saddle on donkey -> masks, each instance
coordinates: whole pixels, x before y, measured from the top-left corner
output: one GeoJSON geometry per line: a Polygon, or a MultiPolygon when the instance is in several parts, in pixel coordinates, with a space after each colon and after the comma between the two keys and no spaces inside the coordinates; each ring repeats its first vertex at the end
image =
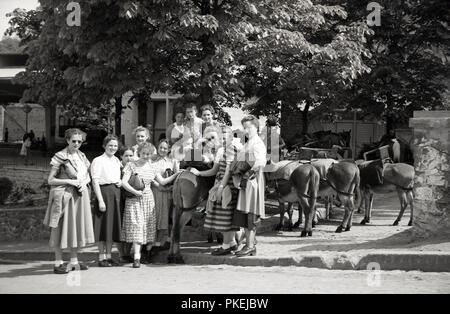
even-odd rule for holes
{"type": "Polygon", "coordinates": [[[379,160],[366,161],[359,164],[360,174],[360,187],[367,187],[369,186],[374,187],[378,186],[383,185],[384,180],[384,176],[383,172],[386,165],[390,163],[386,160],[377,159],[379,160]]]}

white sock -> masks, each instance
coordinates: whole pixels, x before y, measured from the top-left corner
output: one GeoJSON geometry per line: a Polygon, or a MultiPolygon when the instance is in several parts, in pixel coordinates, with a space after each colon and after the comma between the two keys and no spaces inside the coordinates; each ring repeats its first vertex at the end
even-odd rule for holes
{"type": "Polygon", "coordinates": [[[134,259],[136,260],[140,260],[141,256],[140,252],[135,252],[134,255],[134,259]]]}
{"type": "Polygon", "coordinates": [[[102,254],[104,253],[100,254],[99,255],[99,261],[102,261],[106,259],[106,254],[102,254]]]}
{"type": "Polygon", "coordinates": [[[63,264],[63,261],[61,260],[55,260],[55,267],[58,267],[63,264]]]}
{"type": "Polygon", "coordinates": [[[77,265],[78,264],[78,260],[76,256],[75,258],[71,258],[70,260],[70,264],[73,265],[77,265]]]}
{"type": "Polygon", "coordinates": [[[111,259],[111,257],[112,259],[111,254],[106,254],[106,259],[111,259]]]}
{"type": "Polygon", "coordinates": [[[228,244],[223,243],[222,246],[223,250],[224,248],[225,250],[230,248],[231,246],[232,245],[228,244]]]}

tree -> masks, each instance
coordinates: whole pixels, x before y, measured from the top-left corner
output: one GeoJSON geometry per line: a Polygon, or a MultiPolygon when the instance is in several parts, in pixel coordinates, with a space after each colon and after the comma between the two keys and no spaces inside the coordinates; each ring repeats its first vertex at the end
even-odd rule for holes
{"type": "Polygon", "coordinates": [[[361,22],[348,23],[346,19],[347,13],[343,7],[338,5],[334,6],[323,5],[306,1],[265,1],[256,9],[264,18],[260,26],[252,31],[253,40],[247,47],[242,64],[247,64],[243,73],[247,93],[259,97],[256,102],[247,107],[254,113],[266,115],[271,113],[284,112],[301,111],[303,117],[302,130],[305,134],[308,129],[308,118],[310,110],[327,99],[332,98],[343,89],[349,88],[357,77],[369,71],[363,60],[364,56],[371,57],[365,45],[366,38],[371,32],[367,26],[361,22]]]}
{"type": "MultiPolygon", "coordinates": [[[[340,95],[336,100],[346,109],[361,108],[366,118],[372,117],[386,120],[388,130],[392,128],[406,126],[414,110],[420,110],[449,109],[448,101],[445,97],[449,87],[448,81],[449,41],[450,36],[449,17],[450,4],[446,1],[436,0],[425,1],[414,0],[378,1],[382,5],[380,25],[372,27],[374,35],[369,38],[368,45],[373,56],[367,63],[372,69],[371,73],[365,74],[355,83],[351,91],[340,95]]],[[[367,15],[366,4],[360,1],[347,1],[347,9],[349,13],[349,20],[357,20],[367,15]]]]}

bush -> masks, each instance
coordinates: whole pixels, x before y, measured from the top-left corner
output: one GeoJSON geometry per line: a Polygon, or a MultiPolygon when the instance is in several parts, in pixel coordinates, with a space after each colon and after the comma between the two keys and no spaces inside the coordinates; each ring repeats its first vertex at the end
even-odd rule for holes
{"type": "Polygon", "coordinates": [[[3,204],[10,195],[12,190],[13,190],[13,183],[10,179],[5,177],[1,177],[0,180],[0,204],[3,204]]]}
{"type": "Polygon", "coordinates": [[[17,203],[19,201],[24,199],[25,193],[23,186],[15,186],[12,192],[9,197],[9,201],[13,203],[17,203]]]}

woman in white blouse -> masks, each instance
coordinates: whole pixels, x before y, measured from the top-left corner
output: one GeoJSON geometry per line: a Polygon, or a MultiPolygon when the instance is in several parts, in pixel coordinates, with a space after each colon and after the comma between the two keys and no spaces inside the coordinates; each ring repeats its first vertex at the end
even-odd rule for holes
{"type": "Polygon", "coordinates": [[[98,243],[99,255],[99,260],[98,265],[102,267],[120,266],[119,262],[113,260],[111,254],[113,242],[120,243],[121,227],[120,193],[121,181],[121,163],[118,158],[114,155],[118,149],[118,140],[116,136],[112,135],[108,135],[103,142],[103,146],[105,150],[104,154],[94,159],[91,166],[91,174],[94,190],[97,200],[94,204],[94,227],[95,239],[98,243]]]}
{"type": "Polygon", "coordinates": [[[259,127],[258,119],[254,116],[250,115],[243,118],[241,122],[243,126],[244,130],[248,137],[248,141],[244,146],[238,158],[244,158],[251,165],[250,176],[245,187],[241,188],[239,191],[237,206],[234,214],[233,223],[235,226],[244,227],[246,235],[246,246],[235,254],[238,256],[256,255],[255,239],[256,233],[256,229],[260,221],[260,218],[264,218],[265,212],[265,199],[264,195],[265,189],[265,183],[263,170],[266,164],[266,148],[264,143],[258,135],[259,127]]]}

